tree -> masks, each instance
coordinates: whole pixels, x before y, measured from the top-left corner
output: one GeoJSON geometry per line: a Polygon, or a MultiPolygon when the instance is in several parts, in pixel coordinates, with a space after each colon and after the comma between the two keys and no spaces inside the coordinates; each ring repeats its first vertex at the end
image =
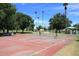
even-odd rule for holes
{"type": "Polygon", "coordinates": [[[0,24],[2,27],[0,28],[4,31],[6,29],[8,34],[9,30],[12,30],[14,26],[15,20],[15,16],[14,16],[16,12],[16,10],[15,6],[9,3],[3,3],[1,4],[0,5],[0,10],[2,14],[1,13],[1,17],[0,22],[1,20],[0,24]]]}
{"type": "Polygon", "coordinates": [[[76,27],[79,31],[79,23],[78,23],[72,26],[76,27]]]}
{"type": "Polygon", "coordinates": [[[17,33],[20,28],[21,20],[22,22],[23,13],[17,12],[16,15],[16,29],[15,27],[16,31],[17,33]]]}
{"type": "Polygon", "coordinates": [[[33,32],[34,28],[34,20],[32,19],[33,18],[28,15],[26,15],[26,16],[28,20],[29,26],[28,25],[28,30],[32,30],[33,32]]]}
{"type": "MultiPolygon", "coordinates": [[[[60,30],[65,28],[71,25],[71,22],[68,18],[64,17],[66,16],[59,13],[58,12],[55,16],[54,14],[54,18],[53,16],[49,21],[49,28],[52,29],[56,29],[56,33],[57,33],[58,29],[60,33],[60,30]]],[[[56,35],[57,35],[58,34],[56,34],[56,35]]]]}
{"type": "Polygon", "coordinates": [[[29,30],[33,31],[34,29],[34,20],[30,20],[29,30]]]}
{"type": "Polygon", "coordinates": [[[17,17],[16,20],[17,29],[22,29],[22,33],[23,32],[25,28],[29,26],[29,23],[26,15],[22,13],[17,13],[16,16],[17,17]]]}
{"type": "Polygon", "coordinates": [[[3,30],[4,33],[6,29],[8,34],[9,30],[14,30],[15,28],[17,32],[18,29],[22,29],[23,32],[25,28],[29,28],[31,30],[35,29],[34,28],[34,20],[28,15],[18,12],[16,14],[16,9],[15,5],[8,3],[4,3],[0,4],[0,30],[3,30]]]}
{"type": "Polygon", "coordinates": [[[40,24],[37,28],[37,30],[39,30],[43,28],[40,24]]]}
{"type": "MultiPolygon", "coordinates": [[[[0,29],[3,29],[3,19],[5,18],[5,14],[2,9],[1,11],[0,9],[0,29]]],[[[3,31],[4,31],[5,30],[3,30],[3,31]]]]}
{"type": "Polygon", "coordinates": [[[29,24],[26,19],[25,17],[23,18],[22,19],[22,23],[21,21],[20,28],[22,29],[22,33],[23,32],[25,28],[29,26],[29,24]]]}
{"type": "Polygon", "coordinates": [[[17,14],[16,12],[16,27],[17,25],[16,29],[22,29],[22,33],[26,27],[27,28],[33,30],[34,26],[34,22],[32,18],[28,15],[18,12],[17,14]]]}

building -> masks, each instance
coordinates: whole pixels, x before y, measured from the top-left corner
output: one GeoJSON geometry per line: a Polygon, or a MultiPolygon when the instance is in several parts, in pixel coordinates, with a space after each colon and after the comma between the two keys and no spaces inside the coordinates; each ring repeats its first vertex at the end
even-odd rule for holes
{"type": "Polygon", "coordinates": [[[79,34],[79,29],[78,29],[75,27],[69,27],[65,28],[65,33],[68,34],[79,34]]]}

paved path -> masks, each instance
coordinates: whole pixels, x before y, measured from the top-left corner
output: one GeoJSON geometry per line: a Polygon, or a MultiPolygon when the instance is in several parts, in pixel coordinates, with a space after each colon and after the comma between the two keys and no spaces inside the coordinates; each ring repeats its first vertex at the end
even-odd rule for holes
{"type": "Polygon", "coordinates": [[[58,55],[63,56],[79,56],[79,42],[77,41],[73,41],[68,45],[66,46],[55,54],[54,56],[60,56],[58,55]],[[62,52],[62,53],[61,54],[61,52],[62,52]]]}
{"type": "Polygon", "coordinates": [[[73,36],[67,36],[69,35],[59,38],[55,38],[51,36],[50,37],[45,35],[44,37],[44,35],[42,36],[35,35],[29,34],[17,34],[13,36],[10,36],[0,37],[0,55],[3,56],[24,56],[37,55],[46,56],[50,56],[54,54],[62,48],[63,48],[63,46],[67,44],[71,41],[72,37],[73,36]]]}

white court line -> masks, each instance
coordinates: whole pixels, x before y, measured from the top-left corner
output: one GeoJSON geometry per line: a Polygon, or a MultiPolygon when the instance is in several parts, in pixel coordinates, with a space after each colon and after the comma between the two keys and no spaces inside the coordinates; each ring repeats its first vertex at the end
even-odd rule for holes
{"type": "MultiPolygon", "coordinates": [[[[39,54],[39,53],[44,51],[52,47],[52,46],[56,46],[57,43],[61,43],[60,39],[59,42],[53,42],[55,43],[49,46],[50,47],[45,47],[45,49],[40,50],[32,54],[33,55],[39,54]]],[[[62,41],[63,41],[63,40],[62,39],[62,41]]],[[[64,42],[64,44],[65,44],[65,43],[64,42]]]]}

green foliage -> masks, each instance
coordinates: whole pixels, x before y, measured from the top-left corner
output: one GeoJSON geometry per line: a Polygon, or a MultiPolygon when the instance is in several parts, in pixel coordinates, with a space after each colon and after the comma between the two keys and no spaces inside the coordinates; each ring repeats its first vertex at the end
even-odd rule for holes
{"type": "Polygon", "coordinates": [[[11,30],[17,29],[16,30],[20,29],[25,30],[23,29],[28,28],[32,30],[33,30],[34,26],[34,22],[30,16],[28,15],[24,15],[26,14],[20,13],[21,12],[16,13],[16,6],[13,5],[9,3],[1,3],[0,6],[0,30],[3,30],[4,33],[6,29],[8,33],[10,29],[11,30]]]}
{"type": "Polygon", "coordinates": [[[4,25],[3,19],[4,19],[6,15],[3,11],[4,10],[0,10],[0,29],[4,28],[3,27],[3,23],[4,25]]]}
{"type": "Polygon", "coordinates": [[[3,29],[7,29],[7,32],[12,29],[13,29],[14,25],[14,20],[15,20],[13,15],[16,13],[16,9],[15,6],[9,3],[1,3],[0,6],[0,22],[1,20],[0,25],[0,29],[5,30],[3,29]]]}
{"type": "Polygon", "coordinates": [[[39,30],[43,28],[40,24],[37,28],[39,30]]]}
{"type": "Polygon", "coordinates": [[[72,26],[76,27],[79,31],[79,23],[78,23],[72,26]]]}
{"type": "Polygon", "coordinates": [[[48,29],[42,26],[40,24],[37,28],[38,30],[43,29],[46,31],[48,29]]]}
{"type": "Polygon", "coordinates": [[[56,14],[56,15],[49,20],[49,26],[50,24],[49,29],[57,29],[58,30],[63,29],[67,27],[71,26],[71,24],[72,22],[67,18],[63,15],[59,13],[56,14]]]}
{"type": "Polygon", "coordinates": [[[16,24],[17,28],[22,29],[22,31],[26,28],[28,28],[32,30],[34,28],[33,24],[34,26],[34,21],[32,19],[29,15],[26,15],[22,13],[17,12],[19,13],[16,13],[16,24]]]}

